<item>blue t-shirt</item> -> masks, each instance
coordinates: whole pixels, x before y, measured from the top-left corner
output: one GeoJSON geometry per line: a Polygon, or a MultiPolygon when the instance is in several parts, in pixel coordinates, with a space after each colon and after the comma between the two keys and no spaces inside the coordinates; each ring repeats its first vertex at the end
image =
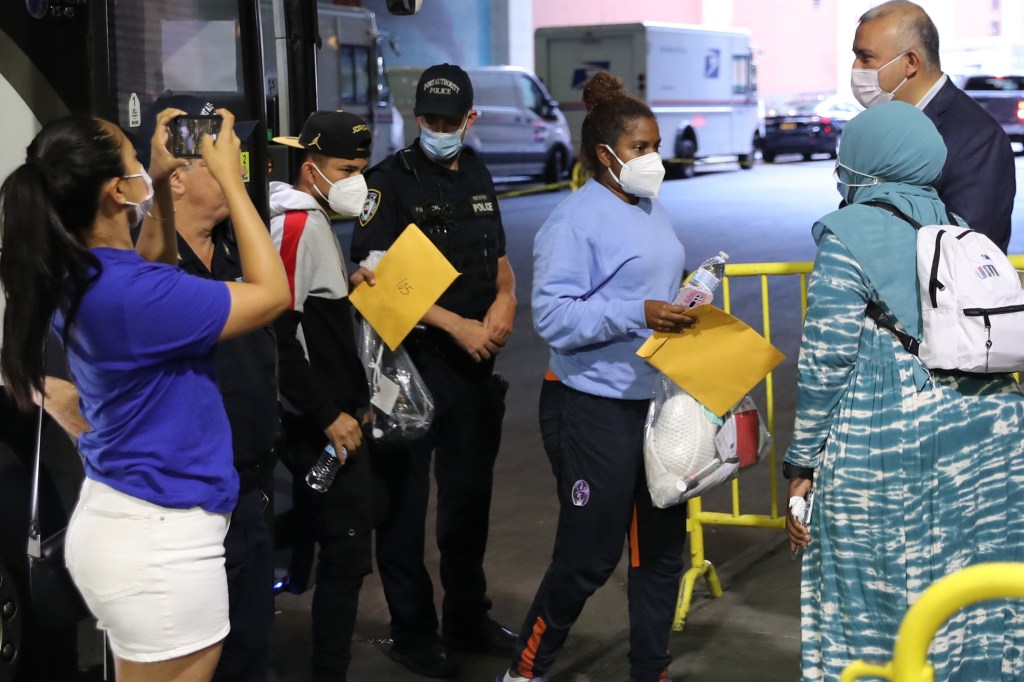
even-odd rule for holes
{"type": "MultiPolygon", "coordinates": [[[[215,368],[216,343],[230,312],[230,295],[225,283],[193,277],[172,266],[147,262],[132,250],[97,248],[91,250],[102,264],[102,275],[84,296],[66,349],[70,367],[80,394],[80,407],[92,430],[81,437],[78,445],[85,459],[85,475],[126,494],[169,508],[201,507],[215,513],[231,512],[237,499],[238,479],[233,465],[230,428],[217,383],[215,368]]],[[[63,334],[63,317],[58,314],[54,325],[63,334]]]]}
{"type": "Polygon", "coordinates": [[[550,347],[550,368],[564,384],[583,392],[604,397],[627,399],[650,399],[657,371],[635,353],[652,332],[646,325],[644,300],[673,301],[681,284],[685,252],[660,201],[643,198],[636,204],[627,204],[595,180],[591,180],[561,203],[542,226],[535,238],[532,307],[535,328],[550,347]]]}

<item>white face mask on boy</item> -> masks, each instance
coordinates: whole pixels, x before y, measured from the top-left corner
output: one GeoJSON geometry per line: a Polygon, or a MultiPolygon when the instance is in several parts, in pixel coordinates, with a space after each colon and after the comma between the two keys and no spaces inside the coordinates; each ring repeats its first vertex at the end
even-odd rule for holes
{"type": "MultiPolygon", "coordinates": [[[[328,202],[331,209],[342,216],[357,216],[362,211],[368,194],[368,188],[363,175],[359,173],[332,183],[328,194],[326,197],[314,183],[314,187],[321,198],[328,202]]],[[[330,181],[315,164],[311,164],[324,180],[330,183],[330,181]]]]}
{"type": "Polygon", "coordinates": [[[622,166],[618,177],[609,166],[609,171],[626,193],[638,197],[653,198],[657,197],[665,174],[665,169],[660,154],[655,151],[633,159],[625,163],[620,159],[609,145],[603,145],[622,166]]]}

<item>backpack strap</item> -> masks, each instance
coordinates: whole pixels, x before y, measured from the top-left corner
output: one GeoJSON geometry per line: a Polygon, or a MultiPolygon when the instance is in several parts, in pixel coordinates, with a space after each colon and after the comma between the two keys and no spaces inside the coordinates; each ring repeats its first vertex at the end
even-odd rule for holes
{"type": "MultiPolygon", "coordinates": [[[[923,225],[890,203],[881,201],[870,201],[863,204],[864,205],[871,206],[885,210],[908,223],[916,229],[920,229],[923,225]]],[[[955,215],[947,209],[946,214],[950,226],[960,227],[955,215]]]]}
{"type": "MultiPolygon", "coordinates": [[[[896,320],[890,315],[884,312],[877,302],[869,301],[865,315],[874,320],[878,326],[892,333],[900,342],[904,349],[915,357],[919,355],[920,340],[908,334],[896,326],[896,320]]],[[[923,225],[893,205],[882,201],[865,202],[865,205],[876,207],[888,212],[911,225],[915,230],[919,230],[923,225]]],[[[947,211],[951,224],[956,225],[957,221],[947,211]]]]}
{"type": "MultiPolygon", "coordinates": [[[[941,247],[941,242],[946,233],[946,230],[939,230],[936,234],[933,249],[933,257],[930,269],[928,286],[929,300],[933,308],[937,307],[937,291],[946,287],[938,280],[938,270],[940,265],[941,247]]],[[[908,216],[898,208],[886,202],[878,201],[871,201],[864,204],[882,209],[905,221],[917,230],[923,227],[921,223],[908,216]]],[[[960,227],[955,215],[947,210],[947,218],[951,226],[960,227]]],[[[966,228],[956,239],[960,239],[970,232],[970,228],[966,228]]]]}
{"type": "Polygon", "coordinates": [[[865,312],[866,316],[874,320],[878,326],[889,331],[898,339],[905,350],[916,357],[919,353],[920,341],[914,337],[897,328],[895,319],[890,315],[884,312],[882,308],[874,301],[870,301],[865,312]]]}

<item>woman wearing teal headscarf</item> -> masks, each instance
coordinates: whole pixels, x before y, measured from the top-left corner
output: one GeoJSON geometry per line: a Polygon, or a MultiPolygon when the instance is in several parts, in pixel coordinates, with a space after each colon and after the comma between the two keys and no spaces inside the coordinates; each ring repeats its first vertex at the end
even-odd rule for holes
{"type": "MultiPolygon", "coordinates": [[[[786,527],[793,547],[805,546],[801,588],[802,680],[837,680],[845,667],[856,658],[882,662],[891,658],[896,632],[907,609],[936,579],[982,561],[1024,561],[1024,395],[1010,375],[957,375],[926,371],[895,337],[864,314],[869,302],[875,302],[913,336],[921,336],[916,270],[916,233],[909,224],[866,202],[883,200],[925,225],[950,222],[932,184],[940,174],[947,153],[940,135],[926,116],[908,104],[893,101],[863,111],[845,127],[837,169],[838,186],[848,205],[823,217],[812,229],[819,250],[810,280],[800,356],[795,431],[785,459],[791,496],[804,496],[813,479],[816,500],[808,529],[790,517],[786,527]]],[[[1024,609],[1020,602],[986,602],[957,613],[934,638],[930,655],[938,680],[1024,680],[1024,609]]]]}

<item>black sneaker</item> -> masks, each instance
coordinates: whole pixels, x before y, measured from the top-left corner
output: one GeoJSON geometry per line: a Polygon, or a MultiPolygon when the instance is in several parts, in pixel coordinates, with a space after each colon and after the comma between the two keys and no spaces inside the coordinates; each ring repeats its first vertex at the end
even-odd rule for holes
{"type": "Polygon", "coordinates": [[[452,678],[457,675],[459,667],[457,662],[451,659],[441,642],[435,638],[404,643],[394,642],[388,655],[391,659],[405,666],[411,671],[422,676],[434,678],[452,678]]]}
{"type": "Polygon", "coordinates": [[[514,657],[517,635],[493,620],[488,618],[483,624],[471,630],[463,629],[452,631],[445,630],[442,640],[447,647],[453,650],[491,655],[510,659],[514,657]]]}

